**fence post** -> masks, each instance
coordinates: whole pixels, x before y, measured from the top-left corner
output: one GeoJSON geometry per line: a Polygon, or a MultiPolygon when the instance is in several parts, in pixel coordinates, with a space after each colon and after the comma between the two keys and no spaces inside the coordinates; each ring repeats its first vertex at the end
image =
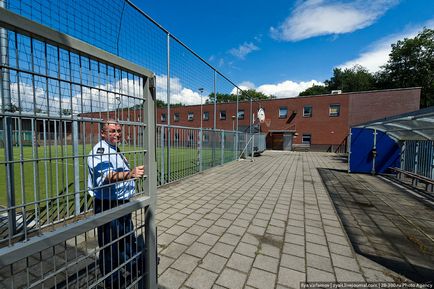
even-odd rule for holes
{"type": "MultiPolygon", "coordinates": [[[[6,187],[7,193],[8,221],[11,238],[16,232],[16,221],[15,198],[14,175],[13,155],[12,124],[11,116],[8,115],[3,118],[5,155],[6,165],[6,187]]],[[[8,47],[8,33],[6,29],[0,28],[1,64],[2,68],[1,73],[1,90],[3,105],[3,112],[13,112],[13,106],[11,101],[10,86],[10,77],[8,69],[9,64],[8,47]]],[[[0,7],[5,9],[5,1],[0,0],[0,7]]]]}
{"type": "Polygon", "coordinates": [[[237,158],[237,150],[236,148],[237,144],[236,139],[236,135],[235,131],[232,131],[233,137],[233,144],[234,160],[238,159],[237,158]]]}
{"type": "Polygon", "coordinates": [[[414,173],[416,173],[417,175],[418,169],[418,162],[419,146],[419,141],[416,141],[415,148],[414,165],[414,173]]]}
{"type": "Polygon", "coordinates": [[[148,151],[144,157],[144,164],[148,171],[148,177],[143,180],[144,184],[144,188],[148,191],[150,199],[150,204],[146,211],[145,222],[145,270],[143,278],[145,281],[144,288],[153,289],[157,289],[158,285],[157,278],[157,235],[155,221],[155,213],[157,201],[157,186],[156,182],[157,178],[156,172],[155,139],[155,110],[154,106],[155,102],[155,94],[153,96],[151,90],[155,93],[156,83],[155,77],[147,80],[144,87],[145,91],[145,117],[146,126],[144,132],[144,142],[145,146],[148,151]]]}
{"type": "Polygon", "coordinates": [[[75,115],[72,122],[72,133],[73,147],[72,149],[74,158],[73,162],[74,176],[74,195],[75,211],[75,215],[79,215],[80,213],[80,172],[79,168],[80,168],[79,160],[77,156],[79,155],[79,144],[78,121],[75,115]]]}
{"type": "Polygon", "coordinates": [[[238,150],[239,152],[239,122],[238,118],[239,102],[239,89],[237,88],[236,106],[236,110],[235,114],[236,120],[236,145],[237,143],[236,150],[236,159],[240,158],[239,157],[238,150]]]}
{"type": "Polygon", "coordinates": [[[404,141],[401,147],[401,160],[400,167],[401,169],[405,169],[406,165],[405,167],[405,157],[406,145],[406,141],[404,141]]]}
{"type": "MultiPolygon", "coordinates": [[[[170,77],[171,79],[170,72],[170,36],[171,38],[170,33],[167,33],[167,132],[168,136],[167,138],[168,142],[167,151],[167,179],[169,183],[171,179],[171,162],[170,164],[171,156],[171,148],[170,143],[171,137],[170,135],[171,131],[170,126],[171,128],[171,108],[170,110],[171,102],[171,92],[170,77]]],[[[166,183],[165,182],[164,177],[163,179],[163,183],[162,184],[166,183]]],[[[161,159],[162,163],[164,162],[164,159],[161,159]]],[[[164,172],[164,170],[161,171],[164,172]]]]}
{"type": "Polygon", "coordinates": [[[160,127],[160,159],[161,181],[160,185],[164,185],[165,183],[165,157],[164,150],[165,152],[164,137],[164,133],[165,129],[163,125],[161,126],[160,127]]]}
{"type": "Polygon", "coordinates": [[[224,139],[225,133],[224,135],[224,130],[221,130],[221,165],[225,164],[224,163],[224,152],[225,146],[224,139]]]}
{"type": "Polygon", "coordinates": [[[254,136],[255,135],[251,134],[252,141],[251,146],[251,160],[253,163],[254,153],[254,136]]]}
{"type": "MultiPolygon", "coordinates": [[[[434,179],[434,141],[431,141],[431,175],[431,179],[434,179]]],[[[433,189],[433,186],[431,186],[431,189],[433,189]]]]}
{"type": "Polygon", "coordinates": [[[202,172],[203,168],[202,165],[203,161],[202,157],[203,158],[202,154],[203,152],[203,132],[202,128],[200,128],[199,133],[199,143],[198,141],[199,149],[199,172],[202,172]]]}
{"type": "Polygon", "coordinates": [[[371,173],[373,176],[376,172],[376,158],[377,140],[377,131],[378,130],[374,129],[373,136],[373,144],[372,155],[373,153],[372,166],[371,173]]]}

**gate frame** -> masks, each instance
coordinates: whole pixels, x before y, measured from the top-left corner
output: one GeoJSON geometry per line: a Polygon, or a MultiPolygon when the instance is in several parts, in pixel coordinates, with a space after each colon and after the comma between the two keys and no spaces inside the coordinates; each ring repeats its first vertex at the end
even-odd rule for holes
{"type": "MultiPolygon", "coordinates": [[[[145,273],[146,277],[145,282],[146,288],[157,289],[157,256],[155,216],[156,202],[156,170],[157,172],[155,149],[155,113],[156,83],[155,74],[144,68],[89,44],[40,24],[0,7],[0,27],[41,41],[78,54],[84,54],[91,57],[99,62],[115,66],[143,77],[143,87],[145,103],[145,113],[146,117],[144,131],[147,148],[144,164],[148,175],[144,180],[144,188],[150,195],[134,199],[129,203],[99,214],[90,216],[85,219],[30,239],[24,242],[17,242],[11,246],[0,249],[0,266],[7,266],[59,243],[86,232],[98,226],[111,221],[121,216],[135,211],[142,208],[146,208],[145,225],[145,260],[146,264],[145,273]]],[[[7,117],[16,116],[16,114],[4,111],[3,116],[7,117]]],[[[9,65],[1,63],[1,69],[8,71],[9,65]]],[[[25,115],[20,112],[20,116],[25,115]]]]}

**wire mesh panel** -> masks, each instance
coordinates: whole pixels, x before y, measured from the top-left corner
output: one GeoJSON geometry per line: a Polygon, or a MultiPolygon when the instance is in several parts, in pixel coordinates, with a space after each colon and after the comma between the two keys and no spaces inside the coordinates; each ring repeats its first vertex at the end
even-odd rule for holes
{"type": "Polygon", "coordinates": [[[6,28],[0,28],[2,86],[0,118],[2,131],[0,165],[6,169],[0,171],[0,189],[5,192],[0,199],[0,257],[1,287],[8,288],[84,287],[113,286],[144,287],[146,282],[148,288],[156,288],[155,234],[154,215],[156,182],[155,177],[154,132],[154,99],[149,96],[154,90],[155,81],[151,72],[82,42],[0,9],[2,25],[6,28]]]}

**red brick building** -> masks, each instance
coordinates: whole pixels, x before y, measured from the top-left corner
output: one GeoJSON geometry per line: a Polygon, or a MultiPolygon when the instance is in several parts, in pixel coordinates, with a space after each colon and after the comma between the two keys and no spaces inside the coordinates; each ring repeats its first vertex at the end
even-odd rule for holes
{"type": "MultiPolygon", "coordinates": [[[[264,108],[266,119],[260,125],[260,131],[267,134],[267,149],[290,150],[295,144],[310,144],[312,150],[325,150],[332,145],[337,146],[345,139],[351,126],[373,120],[417,110],[419,109],[421,88],[407,88],[405,89],[397,89],[322,95],[257,101],[251,102],[239,102],[238,107],[238,131],[248,131],[251,123],[251,111],[255,115],[259,108],[264,108]]],[[[200,104],[191,106],[171,107],[171,125],[179,126],[200,127],[200,104]]],[[[220,103],[216,105],[216,128],[227,130],[237,129],[237,103],[220,103]]],[[[207,104],[202,107],[203,113],[202,128],[213,128],[214,122],[214,104],[207,104]]],[[[167,109],[159,108],[156,115],[158,124],[167,124],[167,109]]],[[[257,118],[254,124],[258,124],[257,118]]]]}

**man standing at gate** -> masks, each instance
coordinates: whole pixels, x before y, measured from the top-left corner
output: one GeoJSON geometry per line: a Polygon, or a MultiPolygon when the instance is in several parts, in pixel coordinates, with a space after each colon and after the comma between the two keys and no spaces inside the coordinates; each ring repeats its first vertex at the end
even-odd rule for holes
{"type": "MultiPolygon", "coordinates": [[[[122,141],[122,127],[117,121],[111,120],[107,120],[104,124],[101,130],[101,139],[93,148],[88,157],[88,167],[89,173],[88,184],[89,192],[94,198],[94,214],[100,213],[129,202],[129,199],[134,195],[136,186],[135,180],[144,177],[144,165],[130,169],[129,163],[120,150],[118,146],[122,141]]],[[[99,256],[99,265],[101,273],[105,279],[105,285],[109,288],[119,288],[125,285],[125,278],[122,273],[125,269],[131,274],[138,274],[133,279],[143,275],[144,263],[144,243],[143,238],[136,238],[135,236],[131,214],[128,214],[98,227],[97,232],[100,251],[99,256]],[[139,257],[133,258],[138,252],[142,252],[139,257]]]]}

